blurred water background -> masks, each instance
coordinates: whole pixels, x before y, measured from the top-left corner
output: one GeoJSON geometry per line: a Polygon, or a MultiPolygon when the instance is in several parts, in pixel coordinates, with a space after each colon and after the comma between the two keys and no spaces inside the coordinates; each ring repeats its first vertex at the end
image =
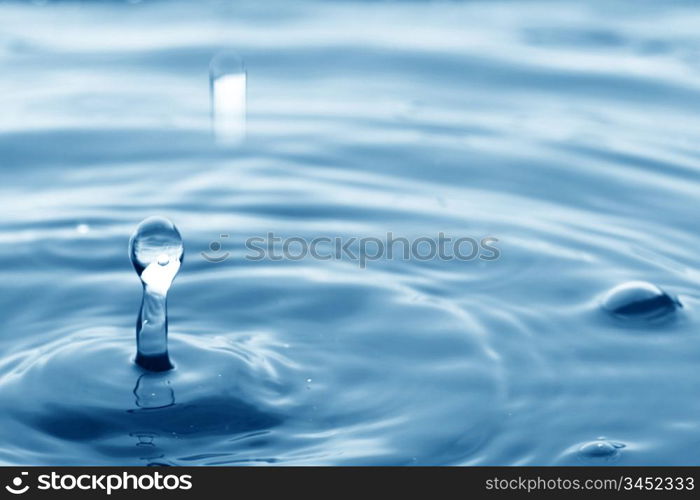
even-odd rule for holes
{"type": "Polygon", "coordinates": [[[0,409],[0,464],[164,464],[457,465],[700,464],[699,210],[700,174],[700,9],[695,1],[302,2],[0,2],[0,409]],[[170,294],[171,354],[177,369],[165,375],[145,374],[132,364],[140,285],[126,254],[127,239],[140,220],[156,213],[173,219],[184,237],[187,255],[170,294]],[[348,260],[246,261],[244,240],[270,232],[289,237],[343,236],[494,236],[502,254],[497,261],[379,259],[363,269],[348,260]],[[223,50],[236,50],[247,67],[247,137],[239,145],[222,147],[211,136],[208,70],[212,57],[223,50]],[[607,290],[634,279],[658,285],[683,306],[660,322],[610,317],[600,304],[607,290]],[[201,257],[221,235],[230,258],[216,265],[201,257]]]}

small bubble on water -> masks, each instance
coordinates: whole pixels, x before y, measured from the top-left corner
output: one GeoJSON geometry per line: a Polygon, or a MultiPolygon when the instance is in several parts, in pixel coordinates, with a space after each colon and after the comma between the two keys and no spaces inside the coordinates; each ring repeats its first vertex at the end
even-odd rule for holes
{"type": "Polygon", "coordinates": [[[682,307],[679,301],[654,284],[642,281],[631,281],[619,285],[607,292],[602,301],[602,308],[608,313],[621,319],[640,320],[656,319],[672,315],[678,308],[682,307]]]}
{"type": "Polygon", "coordinates": [[[619,450],[626,446],[622,443],[614,442],[601,438],[594,441],[585,443],[579,448],[578,453],[579,457],[590,460],[594,460],[598,459],[609,460],[617,458],[619,455],[619,450]]]}

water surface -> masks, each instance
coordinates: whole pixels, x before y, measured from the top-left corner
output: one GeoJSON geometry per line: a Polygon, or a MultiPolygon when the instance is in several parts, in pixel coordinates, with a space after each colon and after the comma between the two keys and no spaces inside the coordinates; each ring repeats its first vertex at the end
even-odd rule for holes
{"type": "Polygon", "coordinates": [[[0,463],[42,465],[99,464],[239,465],[243,464],[700,465],[700,374],[698,193],[700,188],[700,9],[691,2],[567,2],[281,2],[275,4],[203,2],[0,4],[0,196],[3,216],[0,222],[0,463]],[[128,237],[143,218],[158,214],[174,220],[184,237],[187,257],[169,295],[170,353],[176,369],[164,376],[145,373],[133,364],[140,285],[127,256],[128,237]],[[438,236],[496,236],[502,256],[497,261],[379,260],[362,269],[349,260],[246,261],[244,240],[270,232],[286,237],[438,236]],[[208,71],[212,56],[232,48],[244,59],[248,74],[247,137],[239,146],[221,148],[211,136],[208,71]],[[609,289],[637,279],[657,285],[683,305],[666,321],[628,321],[608,315],[600,304],[609,289]],[[231,256],[217,265],[200,257],[216,239],[231,256]]]}

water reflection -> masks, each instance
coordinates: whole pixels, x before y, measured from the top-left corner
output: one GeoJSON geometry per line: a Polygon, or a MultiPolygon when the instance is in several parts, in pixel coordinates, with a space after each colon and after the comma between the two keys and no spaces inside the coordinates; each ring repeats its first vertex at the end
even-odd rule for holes
{"type": "Polygon", "coordinates": [[[175,404],[175,395],[168,373],[144,373],[138,379],[133,392],[136,398],[135,403],[139,408],[150,409],[166,408],[175,404]]]}

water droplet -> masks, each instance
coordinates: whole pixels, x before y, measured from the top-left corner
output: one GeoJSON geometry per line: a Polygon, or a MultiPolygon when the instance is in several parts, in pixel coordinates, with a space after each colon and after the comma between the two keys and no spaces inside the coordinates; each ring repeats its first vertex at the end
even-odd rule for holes
{"type": "Polygon", "coordinates": [[[184,248],[182,238],[178,230],[172,222],[165,218],[155,216],[148,218],[141,222],[132,236],[129,243],[129,252],[132,263],[139,276],[153,263],[165,258],[169,261],[180,262],[184,253],[184,248]]]}
{"type": "Polygon", "coordinates": [[[246,71],[242,59],[235,52],[225,51],[215,55],[210,64],[210,81],[211,107],[213,128],[218,142],[225,145],[236,145],[244,138],[246,122],[246,71]]]}
{"type": "Polygon", "coordinates": [[[608,292],[603,299],[602,304],[603,309],[609,313],[620,318],[642,320],[656,319],[673,314],[681,305],[677,300],[653,284],[641,281],[632,281],[616,286],[608,292]]]}
{"type": "Polygon", "coordinates": [[[86,224],[82,223],[76,226],[76,231],[79,232],[77,233],[82,235],[86,234],[90,231],[90,227],[86,224]]]}
{"type": "Polygon", "coordinates": [[[622,443],[609,441],[604,439],[600,439],[585,443],[579,448],[578,454],[580,458],[591,460],[611,460],[617,458],[620,454],[619,450],[626,446],[622,443]]]}
{"type": "Polygon", "coordinates": [[[160,266],[164,266],[168,264],[170,260],[167,254],[162,254],[157,257],[157,262],[160,266]]]}
{"type": "Polygon", "coordinates": [[[311,378],[307,378],[306,381],[307,383],[311,383],[312,381],[312,379],[311,378]]]}

